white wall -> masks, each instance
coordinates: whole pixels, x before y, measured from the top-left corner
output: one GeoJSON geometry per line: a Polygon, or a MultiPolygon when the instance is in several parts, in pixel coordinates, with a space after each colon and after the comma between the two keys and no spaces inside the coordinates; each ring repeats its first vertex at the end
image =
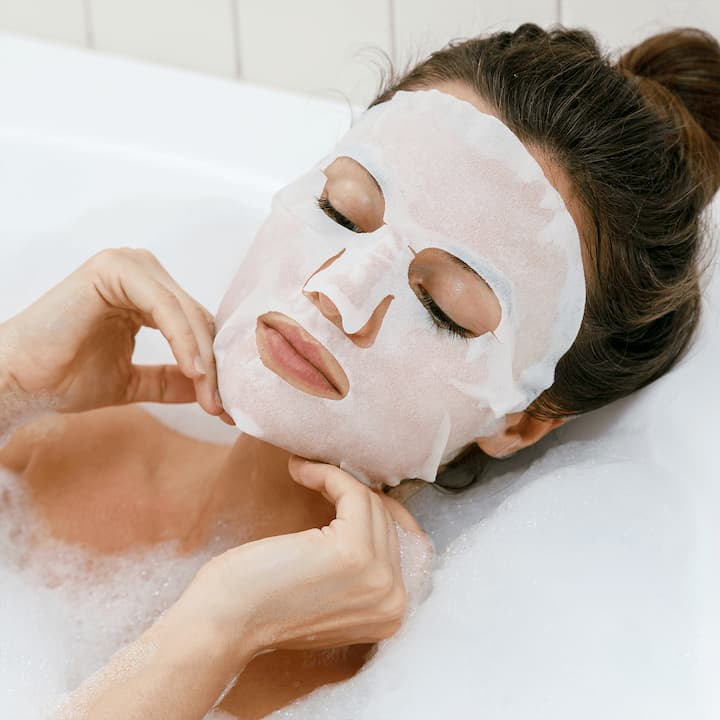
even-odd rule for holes
{"type": "Polygon", "coordinates": [[[720,3],[716,0],[525,0],[503,0],[493,3],[476,0],[0,0],[0,28],[205,72],[314,93],[345,96],[360,104],[371,98],[378,82],[374,63],[382,52],[401,65],[438,47],[450,39],[502,28],[513,28],[523,21],[585,26],[596,31],[608,49],[631,43],[654,31],[675,25],[697,25],[720,36],[720,3]]]}

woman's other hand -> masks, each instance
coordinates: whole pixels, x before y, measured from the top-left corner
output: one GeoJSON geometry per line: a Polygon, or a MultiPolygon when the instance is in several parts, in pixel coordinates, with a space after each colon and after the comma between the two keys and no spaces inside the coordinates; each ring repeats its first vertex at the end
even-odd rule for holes
{"type": "Polygon", "coordinates": [[[214,320],[208,311],[181,289],[156,258],[146,249],[119,248],[101,251],[26,309],[0,326],[0,359],[11,390],[20,397],[36,403],[38,395],[49,399],[50,409],[60,412],[78,412],[106,406],[144,401],[170,403],[198,402],[207,412],[233,424],[219,402],[213,350],[214,320]],[[131,363],[136,334],[142,325],[160,330],[170,344],[178,365],[142,366],[131,363]]]}
{"type": "Polygon", "coordinates": [[[336,517],[327,527],[259,540],[230,550],[215,558],[202,569],[180,602],[196,604],[195,612],[206,616],[209,608],[224,642],[237,645],[246,654],[249,641],[255,651],[282,648],[324,648],[363,643],[373,643],[392,635],[400,626],[406,611],[407,599],[401,572],[399,543],[395,523],[412,532],[424,535],[411,514],[396,501],[370,489],[337,467],[308,461],[295,457],[290,460],[290,472],[296,482],[320,493],[336,507],[336,517]]]}
{"type": "Polygon", "coordinates": [[[402,580],[396,522],[410,532],[422,534],[419,525],[399,503],[373,491],[336,467],[292,458],[290,465],[291,476],[301,485],[322,493],[336,508],[336,517],[327,527],[255,541],[222,553],[204,566],[181,597],[136,642],[116,655],[102,672],[90,679],[69,698],[58,719],[84,717],[90,720],[138,720],[151,717],[196,718],[204,716],[231,680],[261,651],[280,648],[319,648],[374,642],[386,638],[398,629],[405,613],[406,595],[402,580]]]}

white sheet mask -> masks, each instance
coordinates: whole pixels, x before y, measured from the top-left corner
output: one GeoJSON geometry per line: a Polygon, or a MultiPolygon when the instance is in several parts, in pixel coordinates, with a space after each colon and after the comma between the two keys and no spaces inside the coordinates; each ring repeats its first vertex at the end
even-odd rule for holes
{"type": "Polygon", "coordinates": [[[474,440],[502,429],[505,414],[525,409],[553,381],[555,365],[577,336],[584,310],[585,288],[578,231],[562,200],[524,144],[499,120],[448,94],[431,90],[397,93],[392,100],[366,111],[326,159],[275,195],[270,214],[249,249],[218,312],[215,348],[221,397],[225,407],[241,430],[298,454],[336,464],[366,482],[395,484],[410,476],[434,482],[438,467],[474,440]],[[456,256],[481,276],[496,294],[503,315],[496,329],[471,339],[457,337],[436,325],[409,282],[408,273],[416,254],[432,247],[456,256]],[[255,339],[259,316],[276,310],[299,324],[337,359],[350,384],[342,400],[310,395],[279,376],[261,361],[255,339]],[[338,157],[348,157],[361,164],[380,185],[385,203],[384,224],[373,232],[357,233],[334,222],[316,204],[328,180],[323,171],[338,157]],[[385,298],[392,298],[371,347],[359,347],[348,335],[362,329],[385,298]],[[342,317],[341,328],[329,320],[310,298],[320,292],[334,304],[342,317]]]}

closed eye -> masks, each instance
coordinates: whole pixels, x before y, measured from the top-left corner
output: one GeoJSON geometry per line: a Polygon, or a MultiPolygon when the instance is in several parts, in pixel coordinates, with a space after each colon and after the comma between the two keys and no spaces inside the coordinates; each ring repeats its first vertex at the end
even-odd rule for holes
{"type": "Polygon", "coordinates": [[[338,224],[356,233],[363,233],[364,231],[358,226],[337,210],[330,202],[327,196],[321,196],[315,198],[318,206],[324,213],[338,224]]]}
{"type": "Polygon", "coordinates": [[[437,304],[424,288],[420,287],[416,290],[417,296],[421,303],[426,309],[437,327],[445,329],[452,335],[468,339],[476,336],[476,334],[459,325],[448,316],[437,304]]]}
{"type": "Polygon", "coordinates": [[[408,282],[411,288],[430,316],[435,325],[446,330],[453,335],[465,338],[474,338],[495,330],[501,321],[501,308],[498,298],[483,277],[458,257],[440,248],[426,248],[416,252],[411,248],[413,258],[408,268],[408,282]]]}

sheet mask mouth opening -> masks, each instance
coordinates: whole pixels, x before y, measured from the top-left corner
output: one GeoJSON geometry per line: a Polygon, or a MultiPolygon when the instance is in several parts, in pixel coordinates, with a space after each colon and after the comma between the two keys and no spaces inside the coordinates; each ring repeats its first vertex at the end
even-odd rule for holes
{"type": "Polygon", "coordinates": [[[333,354],[298,323],[283,313],[272,311],[258,317],[256,328],[256,343],[258,354],[263,365],[293,387],[308,394],[327,399],[341,400],[348,394],[350,385],[346,373],[333,354]]]}

